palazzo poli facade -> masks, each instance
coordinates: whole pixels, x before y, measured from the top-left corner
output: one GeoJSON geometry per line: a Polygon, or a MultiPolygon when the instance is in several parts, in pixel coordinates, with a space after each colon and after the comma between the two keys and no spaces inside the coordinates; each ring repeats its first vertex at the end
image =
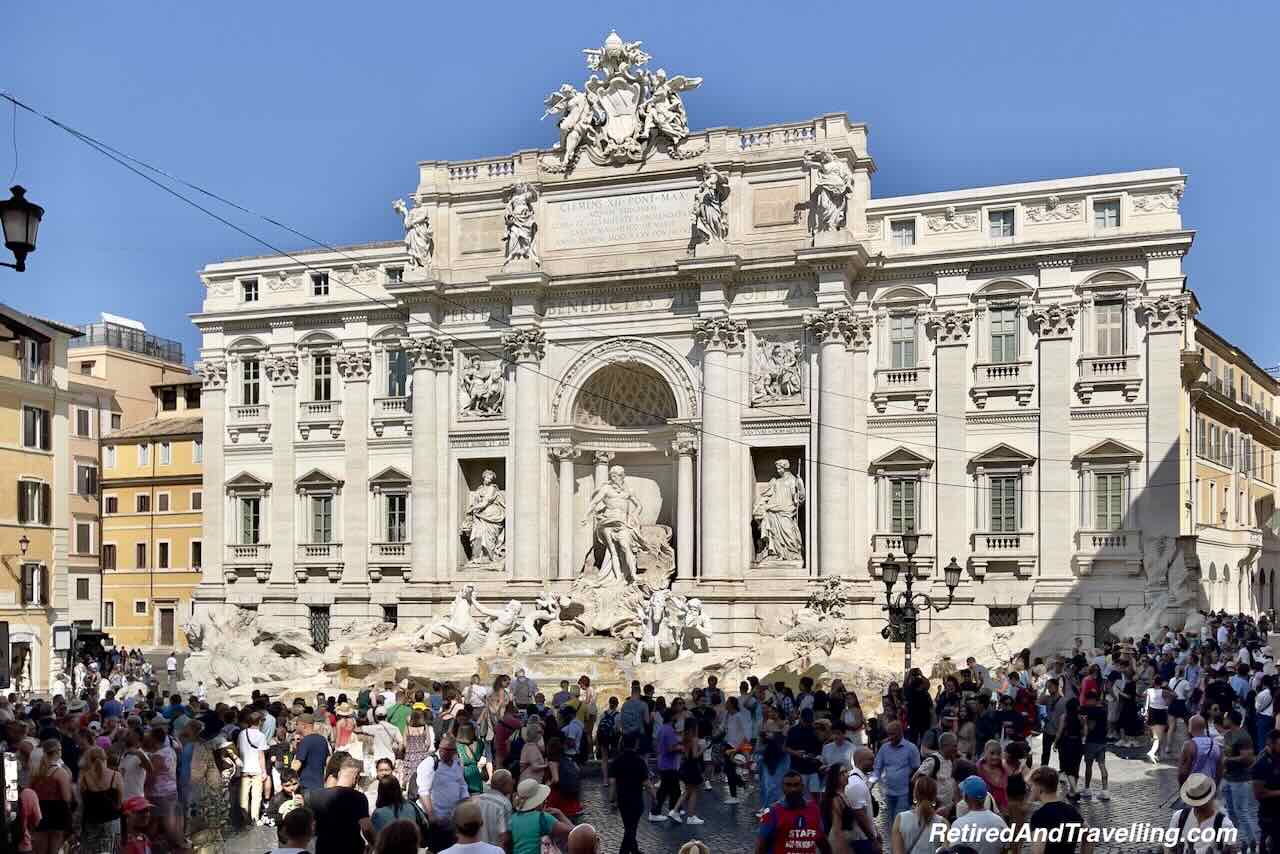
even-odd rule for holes
{"type": "Polygon", "coordinates": [[[1194,568],[1185,540],[1190,412],[1184,354],[1195,351],[1195,304],[1181,266],[1193,238],[1178,213],[1186,176],[1169,168],[896,197],[875,197],[868,128],[840,113],[753,129],[688,130],[685,107],[696,115],[701,79],[649,72],[643,52],[613,36],[587,59],[593,73],[582,92],[566,84],[547,101],[562,123],[556,148],[464,162],[422,161],[409,203],[396,203],[406,240],[208,264],[201,273],[208,290],[201,314],[205,465],[204,560],[195,606],[229,602],[311,629],[319,645],[338,621],[417,621],[442,614],[462,584],[474,584],[480,600],[533,599],[588,572],[615,570],[702,600],[716,649],[749,649],[779,606],[801,604],[826,576],[849,578],[853,604],[845,613],[870,634],[881,627],[879,566],[912,528],[921,534],[917,571],[937,581],[953,556],[966,570],[947,621],[1043,626],[1048,646],[1087,637],[1162,587],[1170,570],[1194,568]]]}

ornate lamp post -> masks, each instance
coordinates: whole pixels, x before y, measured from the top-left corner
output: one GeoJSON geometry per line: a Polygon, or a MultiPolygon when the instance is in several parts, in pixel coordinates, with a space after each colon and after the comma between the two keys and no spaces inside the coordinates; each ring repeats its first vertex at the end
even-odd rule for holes
{"type": "Polygon", "coordinates": [[[906,557],[905,590],[894,597],[893,590],[899,575],[899,565],[891,552],[881,567],[886,593],[884,610],[889,612],[889,624],[881,634],[889,639],[899,632],[904,644],[904,674],[910,671],[912,646],[915,639],[917,615],[931,611],[940,612],[949,608],[953,601],[955,590],[959,583],[962,569],[954,556],[944,570],[945,581],[948,591],[947,601],[939,603],[926,593],[917,593],[913,591],[914,575],[913,558],[919,543],[919,535],[912,530],[902,534],[903,551],[906,557]]]}
{"type": "Polygon", "coordinates": [[[12,198],[0,202],[0,226],[2,226],[5,246],[15,255],[16,263],[0,262],[0,266],[10,267],[19,272],[25,271],[25,259],[28,254],[35,251],[37,231],[44,212],[42,207],[25,199],[25,189],[18,184],[11,188],[12,198]]]}

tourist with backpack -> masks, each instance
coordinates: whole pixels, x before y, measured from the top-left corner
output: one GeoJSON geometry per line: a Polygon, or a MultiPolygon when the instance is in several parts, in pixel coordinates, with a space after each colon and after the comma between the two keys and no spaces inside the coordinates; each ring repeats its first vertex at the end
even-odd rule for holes
{"type": "Polygon", "coordinates": [[[1226,839],[1235,840],[1235,829],[1229,817],[1217,804],[1215,797],[1217,788],[1214,779],[1202,773],[1193,773],[1183,782],[1178,796],[1185,806],[1175,811],[1170,821],[1169,830],[1178,834],[1176,845],[1166,845],[1166,849],[1178,854],[1220,854],[1235,847],[1226,843],[1226,839]]]}
{"type": "Polygon", "coordinates": [[[1222,779],[1225,768],[1225,763],[1222,749],[1215,739],[1206,734],[1206,720],[1198,714],[1189,718],[1188,727],[1190,735],[1181,752],[1178,777],[1180,783],[1184,782],[1197,773],[1209,777],[1215,784],[1222,779]]]}

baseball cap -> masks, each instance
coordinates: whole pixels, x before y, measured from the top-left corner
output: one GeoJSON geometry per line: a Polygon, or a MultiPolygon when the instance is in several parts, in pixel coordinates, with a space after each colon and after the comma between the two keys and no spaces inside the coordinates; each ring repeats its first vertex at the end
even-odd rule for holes
{"type": "Polygon", "coordinates": [[[979,776],[973,775],[968,777],[962,782],[960,787],[962,794],[966,797],[981,801],[985,800],[988,794],[988,787],[984,780],[979,776]]]}
{"type": "Polygon", "coordinates": [[[142,796],[134,796],[125,800],[121,808],[123,813],[127,815],[145,811],[153,807],[152,803],[142,796]]]}

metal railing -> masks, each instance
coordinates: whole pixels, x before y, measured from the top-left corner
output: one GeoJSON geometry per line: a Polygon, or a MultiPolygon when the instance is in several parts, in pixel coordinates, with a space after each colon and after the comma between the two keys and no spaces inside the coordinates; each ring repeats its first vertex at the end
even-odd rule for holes
{"type": "Polygon", "coordinates": [[[180,342],[164,338],[139,330],[117,324],[101,321],[80,325],[82,336],[69,342],[69,349],[104,346],[141,354],[179,365],[185,364],[183,347],[180,342]]]}

